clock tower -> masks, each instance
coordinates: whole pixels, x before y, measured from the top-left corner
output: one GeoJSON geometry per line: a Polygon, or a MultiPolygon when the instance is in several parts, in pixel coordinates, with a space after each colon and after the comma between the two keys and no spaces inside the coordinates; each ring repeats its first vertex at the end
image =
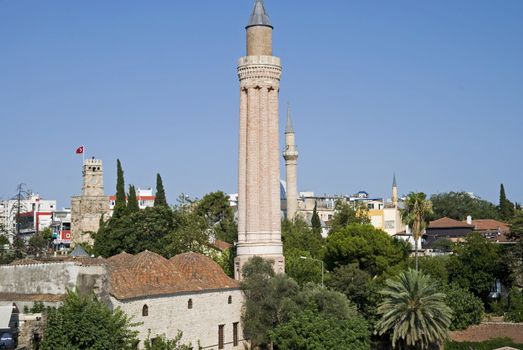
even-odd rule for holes
{"type": "Polygon", "coordinates": [[[71,203],[71,226],[72,244],[85,243],[92,244],[93,240],[90,234],[98,231],[101,218],[109,219],[109,198],[104,194],[103,171],[103,164],[102,160],[97,159],[93,158],[84,160],[82,171],[83,182],[82,189],[82,195],[73,197],[71,203]]]}
{"type": "Polygon", "coordinates": [[[102,160],[94,159],[94,156],[92,159],[88,159],[84,161],[83,168],[83,196],[104,196],[103,175],[103,165],[102,160]]]}

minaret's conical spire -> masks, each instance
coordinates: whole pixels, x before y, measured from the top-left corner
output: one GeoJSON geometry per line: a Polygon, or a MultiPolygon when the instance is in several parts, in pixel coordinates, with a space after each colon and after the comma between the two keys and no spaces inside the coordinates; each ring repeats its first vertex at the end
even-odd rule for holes
{"type": "Polygon", "coordinates": [[[294,132],[291,115],[291,109],[289,104],[287,112],[286,126],[285,133],[294,133],[294,132]]]}
{"type": "Polygon", "coordinates": [[[397,187],[397,184],[395,172],[393,175],[393,183],[392,187],[397,187]]]}
{"type": "Polygon", "coordinates": [[[254,26],[266,26],[272,28],[273,28],[270,22],[269,18],[265,9],[263,0],[255,0],[254,8],[252,13],[248,24],[246,28],[248,28],[254,26]]]}

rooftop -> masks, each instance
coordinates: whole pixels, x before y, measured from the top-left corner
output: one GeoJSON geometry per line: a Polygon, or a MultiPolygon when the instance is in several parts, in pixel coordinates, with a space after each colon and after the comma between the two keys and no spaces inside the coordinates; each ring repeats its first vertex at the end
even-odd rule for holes
{"type": "Polygon", "coordinates": [[[429,229],[450,228],[467,228],[474,229],[474,226],[461,221],[456,220],[446,217],[433,221],[431,221],[428,227],[429,229]]]}
{"type": "Polygon", "coordinates": [[[111,295],[121,300],[151,296],[168,295],[187,292],[222,289],[238,288],[238,283],[226,275],[221,268],[212,259],[196,253],[186,253],[175,256],[169,260],[156,253],[147,251],[134,255],[122,253],[107,260],[110,269],[111,295]]]}

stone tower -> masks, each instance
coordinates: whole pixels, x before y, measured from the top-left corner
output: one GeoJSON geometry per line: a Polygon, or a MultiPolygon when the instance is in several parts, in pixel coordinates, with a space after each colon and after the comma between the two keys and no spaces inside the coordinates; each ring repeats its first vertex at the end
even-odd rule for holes
{"type": "Polygon", "coordinates": [[[252,256],[259,256],[273,261],[274,270],[278,273],[284,273],[284,261],[281,237],[280,177],[279,142],[279,84],[282,70],[279,58],[272,56],[272,27],[264,7],[263,0],[256,0],[253,11],[246,29],[247,33],[247,56],[240,58],[238,66],[238,74],[240,82],[240,116],[238,212],[238,235],[237,256],[235,260],[235,279],[241,279],[241,268],[252,256]]]}
{"type": "Polygon", "coordinates": [[[82,195],[73,197],[72,200],[71,223],[71,230],[73,245],[80,243],[93,243],[90,233],[98,232],[99,227],[99,223],[102,216],[108,217],[109,213],[109,204],[108,197],[104,195],[103,174],[103,165],[102,161],[94,158],[84,160],[82,173],[83,177],[82,195]]]}
{"type": "Polygon", "coordinates": [[[295,134],[292,123],[290,106],[287,112],[287,117],[285,133],[285,149],[283,156],[285,160],[286,170],[286,216],[288,220],[293,220],[296,215],[298,207],[297,175],[297,165],[298,153],[295,141],[295,134]]]}
{"type": "Polygon", "coordinates": [[[396,207],[398,206],[398,191],[396,179],[395,173],[393,176],[392,194],[392,202],[395,208],[396,207]]]}

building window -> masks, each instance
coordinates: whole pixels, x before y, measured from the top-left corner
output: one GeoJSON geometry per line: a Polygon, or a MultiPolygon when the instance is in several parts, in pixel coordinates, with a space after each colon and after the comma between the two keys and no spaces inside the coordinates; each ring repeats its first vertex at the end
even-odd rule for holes
{"type": "Polygon", "coordinates": [[[226,325],[219,325],[218,336],[218,349],[224,349],[224,326],[226,325]]]}
{"type": "Polygon", "coordinates": [[[238,346],[238,322],[234,322],[236,323],[233,323],[233,346],[238,346]]]}
{"type": "Polygon", "coordinates": [[[144,305],[142,309],[142,316],[144,317],[148,316],[148,306],[146,305],[144,305]]]}
{"type": "Polygon", "coordinates": [[[193,307],[193,303],[192,299],[189,299],[188,302],[188,309],[192,309],[193,307]]]}
{"type": "Polygon", "coordinates": [[[232,304],[232,296],[229,296],[228,299],[228,304],[232,304]]]}

